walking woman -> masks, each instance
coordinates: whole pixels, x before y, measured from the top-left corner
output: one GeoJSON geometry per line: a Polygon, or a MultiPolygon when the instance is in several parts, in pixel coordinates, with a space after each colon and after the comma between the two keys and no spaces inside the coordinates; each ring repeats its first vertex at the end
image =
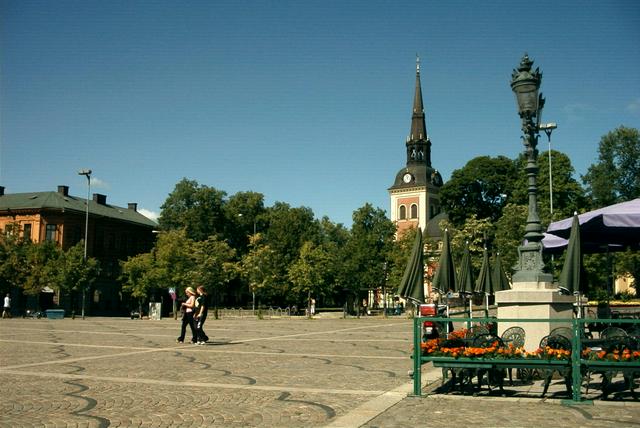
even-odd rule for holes
{"type": "Polygon", "coordinates": [[[198,286],[197,289],[198,296],[195,303],[195,318],[197,341],[199,345],[204,345],[209,339],[203,330],[203,326],[205,322],[207,316],[208,310],[208,296],[204,287],[202,286],[198,286]]]}
{"type": "Polygon", "coordinates": [[[195,297],[195,293],[192,287],[186,287],[185,293],[188,298],[186,301],[181,303],[181,310],[184,310],[182,319],[181,332],[180,337],[176,338],[178,343],[183,343],[185,337],[187,324],[190,327],[192,335],[191,343],[197,343],[197,339],[195,327],[194,322],[194,311],[196,299],[195,297]]]}

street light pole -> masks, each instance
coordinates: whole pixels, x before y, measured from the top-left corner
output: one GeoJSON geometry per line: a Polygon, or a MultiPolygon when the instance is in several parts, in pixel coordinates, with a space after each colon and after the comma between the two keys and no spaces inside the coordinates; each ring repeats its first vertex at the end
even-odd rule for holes
{"type": "MultiPolygon", "coordinates": [[[[89,169],[83,169],[78,172],[79,175],[87,176],[86,177],[88,181],[88,186],[86,206],[85,224],[84,247],[84,261],[86,264],[87,258],[88,232],[89,208],[91,180],[91,175],[92,171],[89,169]]],[[[86,287],[83,283],[82,292],[82,296],[81,313],[82,319],[85,319],[85,309],[86,291],[86,287]]]]}
{"type": "Polygon", "coordinates": [[[544,131],[548,138],[548,152],[549,174],[549,180],[550,214],[550,221],[553,221],[553,191],[552,168],[551,143],[551,135],[553,130],[557,128],[557,124],[554,122],[540,125],[539,129],[544,131]]]}
{"type": "Polygon", "coordinates": [[[518,105],[518,112],[522,122],[523,139],[527,163],[525,167],[528,185],[528,215],[525,230],[525,243],[518,248],[519,260],[513,278],[513,283],[552,283],[553,279],[551,274],[544,272],[544,263],[542,257],[542,245],[543,231],[538,212],[537,201],[537,174],[539,170],[537,163],[538,152],[537,147],[540,125],[540,119],[545,100],[539,92],[542,75],[538,68],[532,70],[533,62],[525,53],[517,69],[513,70],[510,86],[515,94],[518,105]]]}
{"type": "MultiPolygon", "coordinates": [[[[255,315],[255,287],[250,286],[252,294],[252,314],[255,315]]],[[[257,226],[255,218],[254,217],[253,224],[253,234],[255,237],[256,233],[257,226]]],[[[238,212],[237,217],[241,218],[243,217],[243,213],[239,213],[238,212]]]]}

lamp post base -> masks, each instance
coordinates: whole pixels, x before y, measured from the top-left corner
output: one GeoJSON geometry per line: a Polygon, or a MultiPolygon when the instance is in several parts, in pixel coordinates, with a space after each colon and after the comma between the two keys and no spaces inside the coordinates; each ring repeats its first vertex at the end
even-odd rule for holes
{"type": "Polygon", "coordinates": [[[525,349],[530,352],[537,349],[542,338],[547,335],[556,327],[571,327],[571,322],[575,300],[574,296],[560,295],[558,288],[549,288],[552,284],[538,283],[534,289],[534,283],[513,283],[513,290],[500,291],[496,293],[495,298],[497,306],[497,319],[566,319],[567,323],[557,322],[500,322],[498,332],[500,334],[510,327],[517,326],[525,329],[525,349]]]}

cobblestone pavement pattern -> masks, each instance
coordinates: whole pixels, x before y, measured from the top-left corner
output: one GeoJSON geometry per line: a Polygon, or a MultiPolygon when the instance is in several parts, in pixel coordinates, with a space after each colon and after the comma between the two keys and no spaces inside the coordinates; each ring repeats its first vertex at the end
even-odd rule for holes
{"type": "MultiPolygon", "coordinates": [[[[359,319],[306,319],[288,318],[263,320],[232,318],[208,320],[206,329],[213,342],[203,346],[174,343],[179,331],[179,321],[168,319],[157,321],[116,318],[88,318],[84,320],[10,319],[0,321],[0,426],[103,427],[253,426],[258,427],[392,427],[463,426],[472,422],[474,426],[540,426],[551,424],[591,427],[640,426],[640,403],[627,399],[575,406],[561,406],[557,386],[550,389],[550,399],[535,398],[535,387],[521,388],[521,396],[510,392],[508,397],[435,394],[417,398],[409,396],[412,386],[408,373],[412,366],[410,355],[412,325],[408,319],[367,317],[359,319]]],[[[440,385],[439,371],[425,366],[423,376],[426,393],[440,385]]]]}

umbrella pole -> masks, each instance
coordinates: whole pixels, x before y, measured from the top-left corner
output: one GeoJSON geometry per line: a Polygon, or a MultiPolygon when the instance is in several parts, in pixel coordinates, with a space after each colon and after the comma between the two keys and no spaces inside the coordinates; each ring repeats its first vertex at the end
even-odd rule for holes
{"type": "Polygon", "coordinates": [[[488,318],[489,316],[489,295],[485,293],[485,302],[486,306],[485,313],[485,318],[488,318]]]}

